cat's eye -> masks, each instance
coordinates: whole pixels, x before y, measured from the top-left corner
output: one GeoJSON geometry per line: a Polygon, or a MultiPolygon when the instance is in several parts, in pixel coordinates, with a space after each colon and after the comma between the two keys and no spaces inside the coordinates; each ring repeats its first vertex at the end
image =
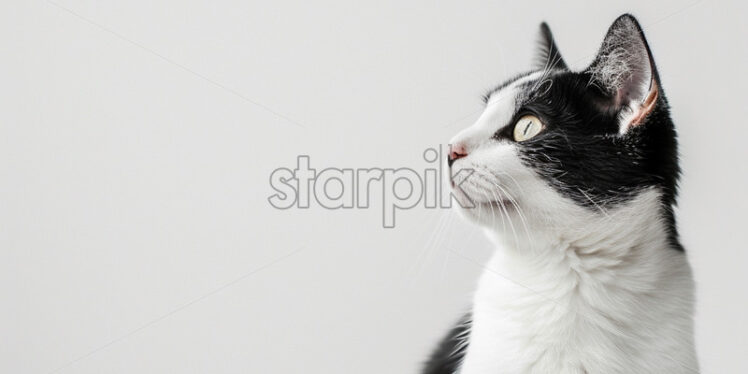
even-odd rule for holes
{"type": "Polygon", "coordinates": [[[515,125],[513,133],[514,140],[518,142],[524,141],[534,137],[543,130],[543,125],[539,118],[533,115],[525,115],[519,119],[515,125]]]}

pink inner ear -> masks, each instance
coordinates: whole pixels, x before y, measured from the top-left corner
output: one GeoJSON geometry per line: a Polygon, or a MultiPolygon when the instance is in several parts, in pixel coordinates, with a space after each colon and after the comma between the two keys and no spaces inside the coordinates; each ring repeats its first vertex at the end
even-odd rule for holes
{"type": "Polygon", "coordinates": [[[652,112],[656,104],[658,96],[659,90],[657,84],[653,80],[651,88],[647,96],[635,113],[633,117],[627,126],[627,128],[633,127],[637,126],[642,123],[645,118],[652,112]]]}

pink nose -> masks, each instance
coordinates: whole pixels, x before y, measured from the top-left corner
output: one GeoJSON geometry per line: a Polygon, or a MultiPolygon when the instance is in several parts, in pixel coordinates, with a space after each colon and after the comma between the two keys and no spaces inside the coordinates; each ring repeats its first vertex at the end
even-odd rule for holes
{"type": "Polygon", "coordinates": [[[462,143],[458,143],[456,144],[450,144],[449,152],[448,157],[448,165],[451,167],[456,160],[467,156],[467,151],[465,145],[462,143]]]}

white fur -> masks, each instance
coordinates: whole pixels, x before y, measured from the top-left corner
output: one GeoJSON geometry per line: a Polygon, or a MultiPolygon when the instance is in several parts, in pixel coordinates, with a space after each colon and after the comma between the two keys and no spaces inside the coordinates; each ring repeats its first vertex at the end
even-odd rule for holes
{"type": "Polygon", "coordinates": [[[490,140],[491,134],[511,120],[518,84],[540,77],[539,73],[524,78],[493,95],[485,111],[476,124],[457,135],[451,142],[466,144],[468,155],[453,164],[453,175],[461,169],[475,170],[455,193],[459,199],[470,199],[478,205],[472,209],[457,208],[464,217],[482,226],[497,248],[480,279],[472,307],[472,322],[467,351],[459,374],[541,373],[696,373],[698,369],[692,336],[693,282],[685,254],[669,247],[658,190],[653,188],[641,192],[635,198],[612,209],[592,211],[559,194],[520,161],[515,144],[490,140]]]}

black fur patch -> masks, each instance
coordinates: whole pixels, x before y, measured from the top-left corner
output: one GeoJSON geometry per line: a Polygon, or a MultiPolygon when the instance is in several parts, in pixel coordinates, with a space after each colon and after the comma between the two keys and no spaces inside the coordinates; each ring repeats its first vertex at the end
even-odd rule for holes
{"type": "Polygon", "coordinates": [[[467,347],[467,335],[470,329],[470,315],[466,315],[455,326],[442,340],[434,351],[429,359],[425,364],[422,374],[454,374],[459,367],[465,354],[467,347]]]}

